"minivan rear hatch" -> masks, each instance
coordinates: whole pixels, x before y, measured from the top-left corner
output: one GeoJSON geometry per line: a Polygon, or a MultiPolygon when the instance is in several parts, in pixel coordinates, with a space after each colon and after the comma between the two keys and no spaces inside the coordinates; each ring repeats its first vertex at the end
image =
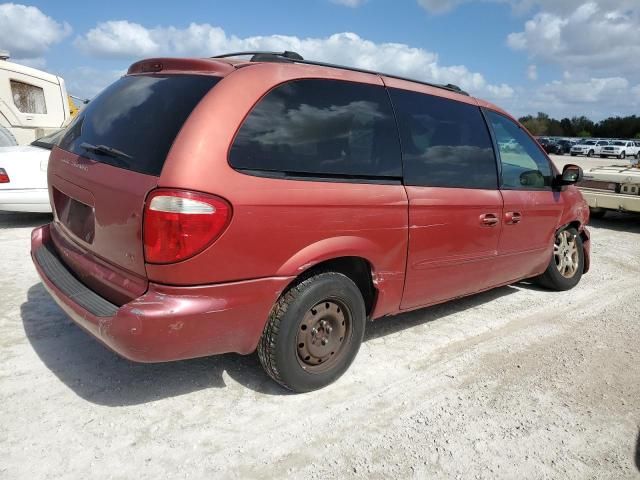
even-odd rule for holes
{"type": "Polygon", "coordinates": [[[50,197],[54,211],[52,239],[59,254],[77,276],[96,291],[117,304],[142,294],[147,287],[142,235],[142,217],[146,195],[156,187],[167,155],[180,129],[196,105],[221,78],[213,75],[180,74],[125,75],[92,100],[69,126],[59,146],[52,151],[48,173],[50,197]]]}

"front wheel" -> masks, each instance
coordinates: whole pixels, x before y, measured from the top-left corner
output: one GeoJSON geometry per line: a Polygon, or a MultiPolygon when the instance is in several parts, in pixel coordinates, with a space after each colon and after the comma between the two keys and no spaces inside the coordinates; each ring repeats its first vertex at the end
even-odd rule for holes
{"type": "Polygon", "coordinates": [[[625,159],[626,155],[626,154],[624,151],[620,153],[618,157],[620,159],[625,159]]]}
{"type": "Polygon", "coordinates": [[[352,280],[343,274],[334,272],[323,272],[298,282],[283,294],[273,308],[258,346],[258,355],[263,367],[270,377],[283,386],[295,392],[307,392],[321,388],[337,380],[348,368],[356,356],[363,339],[366,320],[366,310],[361,292],[352,280]]]}
{"type": "Polygon", "coordinates": [[[593,157],[595,152],[593,151],[595,150],[589,150],[589,152],[587,154],[588,157],[593,157]]]}
{"type": "Polygon", "coordinates": [[[554,240],[553,253],[549,264],[546,271],[538,278],[538,282],[543,286],[550,289],[560,291],[568,290],[574,287],[580,281],[584,268],[584,251],[581,237],[575,228],[567,228],[557,232],[554,240]]]}

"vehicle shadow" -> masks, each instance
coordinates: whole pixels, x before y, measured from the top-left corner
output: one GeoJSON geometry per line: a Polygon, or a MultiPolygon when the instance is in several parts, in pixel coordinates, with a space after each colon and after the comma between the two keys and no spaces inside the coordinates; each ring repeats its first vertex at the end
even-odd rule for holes
{"type": "Polygon", "coordinates": [[[27,291],[27,301],[21,305],[21,316],[26,336],[40,359],[59,379],[79,396],[93,403],[108,406],[118,406],[142,404],[161,399],[174,397],[209,388],[225,388],[224,372],[246,387],[265,394],[281,395],[288,393],[270,379],[262,369],[256,355],[244,356],[231,354],[169,363],[142,364],[129,361],[118,356],[72,322],[56,304],[42,285],[38,282],[27,291]]]}
{"type": "Polygon", "coordinates": [[[640,470],[640,431],[639,431],[636,442],[635,455],[635,465],[639,472],[640,470]]]}
{"type": "MultiPolygon", "coordinates": [[[[116,355],[72,322],[56,304],[42,285],[38,282],[27,291],[27,301],[21,305],[21,315],[26,336],[42,362],[67,386],[83,399],[99,405],[112,406],[137,405],[211,388],[226,388],[225,374],[243,386],[259,393],[271,395],[286,395],[290,393],[270,379],[262,369],[256,354],[245,356],[230,354],[183,361],[157,364],[142,364],[131,362],[116,355]]],[[[517,291],[516,287],[503,287],[473,296],[369,323],[365,335],[365,341],[385,336],[435,320],[479,305],[517,291]]]]}
{"type": "Polygon", "coordinates": [[[505,286],[470,296],[440,304],[376,320],[368,323],[365,333],[364,341],[372,340],[423,324],[431,322],[447,316],[471,309],[488,302],[509,295],[518,291],[517,287],[509,286],[505,286]]]}
{"type": "Polygon", "coordinates": [[[640,233],[640,214],[608,211],[603,219],[599,219],[591,218],[589,222],[589,226],[617,231],[621,231],[633,233],[640,233]]]}
{"type": "Polygon", "coordinates": [[[20,213],[0,212],[0,229],[4,229],[24,227],[35,227],[46,224],[52,220],[52,215],[47,213],[20,213]]]}

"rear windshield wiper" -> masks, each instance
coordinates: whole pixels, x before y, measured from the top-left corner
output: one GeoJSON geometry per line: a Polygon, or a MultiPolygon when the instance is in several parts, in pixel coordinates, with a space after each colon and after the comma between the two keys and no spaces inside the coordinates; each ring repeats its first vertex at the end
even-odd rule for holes
{"type": "Polygon", "coordinates": [[[94,145],[86,142],[80,143],[80,147],[86,150],[105,155],[110,156],[114,158],[121,158],[132,159],[133,157],[117,149],[104,145],[94,145]]]}

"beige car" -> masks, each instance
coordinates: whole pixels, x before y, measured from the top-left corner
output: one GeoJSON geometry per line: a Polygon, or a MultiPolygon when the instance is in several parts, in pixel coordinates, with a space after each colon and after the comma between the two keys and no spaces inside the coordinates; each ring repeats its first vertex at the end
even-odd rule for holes
{"type": "Polygon", "coordinates": [[[640,165],[636,162],[629,165],[616,165],[601,167],[596,167],[584,172],[584,178],[579,184],[580,189],[590,208],[591,218],[602,218],[608,210],[631,212],[640,212],[640,165]]]}

